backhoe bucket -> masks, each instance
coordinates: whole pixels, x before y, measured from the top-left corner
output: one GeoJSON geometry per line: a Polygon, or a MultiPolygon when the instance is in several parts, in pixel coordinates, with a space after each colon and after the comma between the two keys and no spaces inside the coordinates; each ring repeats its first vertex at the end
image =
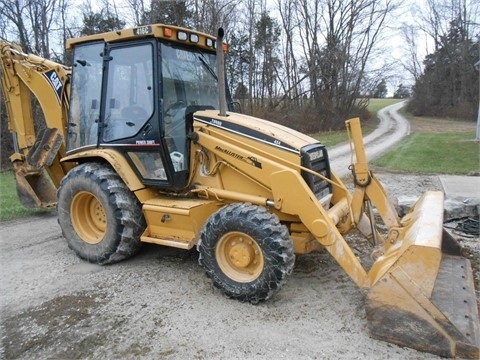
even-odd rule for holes
{"type": "Polygon", "coordinates": [[[56,189],[45,170],[41,170],[39,171],[32,172],[25,174],[20,171],[15,173],[17,194],[20,201],[25,208],[46,208],[55,206],[57,200],[56,193],[56,189]]]}
{"type": "Polygon", "coordinates": [[[471,268],[469,260],[461,256],[461,248],[443,229],[443,192],[427,192],[422,196],[409,213],[401,221],[405,227],[399,230],[399,237],[372,266],[369,276],[372,285],[367,297],[366,311],[369,330],[372,337],[389,342],[446,357],[456,357],[476,359],[480,357],[480,340],[478,311],[471,268]]]}
{"type": "Polygon", "coordinates": [[[57,200],[56,195],[56,188],[45,168],[47,166],[51,166],[62,144],[63,136],[57,128],[45,128],[39,132],[37,140],[29,150],[25,159],[19,154],[12,155],[11,160],[13,164],[15,174],[17,194],[23,206],[28,208],[47,207],[55,206],[57,200]]]}

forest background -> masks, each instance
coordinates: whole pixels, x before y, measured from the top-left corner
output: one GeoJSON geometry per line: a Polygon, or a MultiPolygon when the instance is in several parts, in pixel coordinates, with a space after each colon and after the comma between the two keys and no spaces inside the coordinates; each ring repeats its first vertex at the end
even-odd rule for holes
{"type": "MultiPolygon", "coordinates": [[[[227,80],[234,98],[241,103],[243,112],[283,124],[306,133],[336,130],[343,127],[345,119],[358,115],[366,122],[371,118],[366,108],[369,99],[390,96],[409,99],[408,110],[416,116],[431,116],[476,121],[479,109],[480,3],[473,0],[428,0],[411,2],[402,0],[191,0],[180,1],[146,0],[69,0],[0,0],[0,38],[19,44],[27,52],[68,65],[70,56],[64,49],[64,39],[153,23],[162,23],[191,28],[215,35],[219,26],[224,28],[229,49],[226,61],[227,80]]],[[[13,144],[8,129],[2,95],[1,124],[1,170],[7,166],[13,144]]]]}

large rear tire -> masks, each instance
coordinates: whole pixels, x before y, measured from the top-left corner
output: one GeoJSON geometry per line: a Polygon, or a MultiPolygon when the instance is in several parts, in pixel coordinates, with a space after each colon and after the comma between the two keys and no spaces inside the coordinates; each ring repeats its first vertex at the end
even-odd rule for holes
{"type": "Polygon", "coordinates": [[[57,193],[58,201],[57,205],[58,219],[63,235],[71,249],[81,258],[92,263],[103,264],[110,264],[129,258],[139,250],[141,246],[140,237],[146,227],[140,203],[133,193],[129,190],[120,177],[107,165],[99,163],[86,163],[73,168],[62,181],[57,193]]]}
{"type": "Polygon", "coordinates": [[[197,246],[199,253],[199,262],[205,270],[207,276],[212,279],[214,285],[221,290],[226,296],[244,302],[257,303],[269,298],[282,287],[293,268],[295,260],[293,245],[287,228],[280,223],[277,216],[268,212],[265,208],[243,203],[239,203],[225,206],[211,216],[201,231],[200,240],[197,246]]]}

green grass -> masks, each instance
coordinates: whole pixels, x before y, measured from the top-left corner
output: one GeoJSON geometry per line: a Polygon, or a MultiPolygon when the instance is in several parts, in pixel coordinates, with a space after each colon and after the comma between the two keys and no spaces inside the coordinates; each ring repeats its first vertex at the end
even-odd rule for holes
{"type": "Polygon", "coordinates": [[[392,105],[399,102],[403,101],[404,99],[383,98],[381,99],[370,99],[367,108],[368,112],[369,111],[374,115],[382,108],[392,105]]]}
{"type": "Polygon", "coordinates": [[[348,136],[346,131],[332,131],[328,132],[324,132],[316,134],[313,134],[312,137],[319,141],[328,148],[335,145],[339,144],[348,140],[348,136]]]}
{"type": "MultiPolygon", "coordinates": [[[[337,131],[324,132],[320,133],[311,135],[323,144],[328,148],[335,145],[348,141],[348,135],[346,130],[341,130],[337,131]]],[[[372,118],[375,119],[377,112],[381,109],[385,107],[399,102],[404,99],[383,98],[385,99],[370,99],[368,104],[367,109],[372,115],[372,118]]],[[[362,132],[365,136],[374,130],[378,124],[376,120],[370,121],[362,125],[362,132]]]]}
{"type": "Polygon", "coordinates": [[[6,171],[4,172],[0,172],[0,221],[4,221],[27,216],[34,214],[43,213],[50,211],[52,209],[28,209],[22,206],[19,200],[17,195],[15,183],[15,179],[14,175],[12,171],[6,171]]]}
{"type": "Polygon", "coordinates": [[[381,167],[386,169],[414,173],[462,174],[467,174],[472,171],[479,171],[480,167],[479,163],[480,145],[472,140],[476,137],[474,132],[453,132],[437,133],[417,132],[410,135],[386,154],[372,162],[373,166],[381,167]]]}

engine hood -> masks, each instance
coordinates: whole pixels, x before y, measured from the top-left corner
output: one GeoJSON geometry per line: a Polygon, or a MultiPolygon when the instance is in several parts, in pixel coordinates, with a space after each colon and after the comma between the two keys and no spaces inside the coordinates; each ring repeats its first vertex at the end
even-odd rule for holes
{"type": "Polygon", "coordinates": [[[204,124],[222,129],[233,133],[240,134],[254,140],[297,153],[300,153],[300,149],[305,146],[311,144],[320,143],[311,137],[301,133],[288,127],[265,120],[243,114],[228,112],[226,116],[220,116],[217,110],[206,110],[200,111],[194,113],[194,121],[204,124]]]}

